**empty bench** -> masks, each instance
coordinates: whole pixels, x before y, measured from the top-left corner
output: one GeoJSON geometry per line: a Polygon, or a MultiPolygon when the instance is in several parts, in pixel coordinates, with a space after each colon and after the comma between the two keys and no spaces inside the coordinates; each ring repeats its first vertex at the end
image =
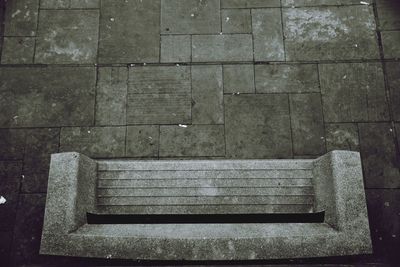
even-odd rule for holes
{"type": "Polygon", "coordinates": [[[334,151],[314,160],[177,160],[143,161],[121,160],[94,160],[77,153],[52,154],[44,224],[40,250],[42,254],[88,257],[155,260],[236,260],[314,257],[367,254],[372,252],[359,153],[346,151],[334,151]]]}

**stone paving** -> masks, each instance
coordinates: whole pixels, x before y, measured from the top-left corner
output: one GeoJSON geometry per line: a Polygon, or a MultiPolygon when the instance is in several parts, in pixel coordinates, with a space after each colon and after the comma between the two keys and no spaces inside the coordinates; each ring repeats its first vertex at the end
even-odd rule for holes
{"type": "MultiPolygon", "coordinates": [[[[43,216],[50,154],[61,151],[79,151],[95,158],[140,158],[153,159],[176,158],[314,158],[334,149],[347,149],[361,152],[375,255],[338,260],[334,262],[373,262],[399,260],[396,250],[400,245],[400,150],[400,15],[400,3],[394,0],[367,0],[365,4],[354,0],[17,0],[0,1],[1,38],[0,91],[0,194],[8,200],[0,208],[0,261],[8,265],[70,263],[92,264],[92,261],[39,256],[38,252],[43,216]]],[[[333,259],[320,259],[317,263],[330,263],[333,259]]],[[[101,261],[100,265],[116,263],[101,261]]]]}

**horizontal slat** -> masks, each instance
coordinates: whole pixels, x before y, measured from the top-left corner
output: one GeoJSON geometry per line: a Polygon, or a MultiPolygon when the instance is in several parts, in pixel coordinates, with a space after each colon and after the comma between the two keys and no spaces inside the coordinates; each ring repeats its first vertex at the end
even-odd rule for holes
{"type": "Polygon", "coordinates": [[[159,180],[151,179],[147,180],[125,179],[98,179],[98,188],[129,187],[139,188],[144,187],[178,187],[182,188],[189,187],[202,187],[206,186],[215,187],[255,187],[264,187],[287,186],[312,186],[312,178],[296,179],[278,179],[272,178],[268,179],[262,178],[257,179],[251,178],[224,179],[200,178],[181,178],[179,179],[169,179],[159,180]]]}
{"type": "Polygon", "coordinates": [[[261,213],[307,213],[312,212],[312,205],[306,204],[302,204],[300,205],[219,205],[197,206],[159,206],[148,206],[144,205],[140,206],[99,206],[97,212],[100,214],[208,214],[212,213],[217,214],[228,214],[261,213]]]}
{"type": "Polygon", "coordinates": [[[177,196],[208,196],[231,195],[251,195],[255,196],[264,195],[313,195],[313,187],[284,187],[262,188],[259,187],[255,188],[247,188],[231,187],[227,188],[211,187],[193,187],[191,188],[136,188],[102,189],[98,189],[98,197],[113,196],[142,196],[147,197],[170,196],[174,197],[177,196]]]}
{"type": "Polygon", "coordinates": [[[162,207],[166,205],[191,205],[230,204],[234,205],[243,204],[251,205],[270,204],[312,204],[313,200],[313,195],[293,195],[289,196],[285,195],[279,195],[257,196],[252,195],[250,196],[187,196],[183,197],[177,196],[168,196],[164,197],[160,196],[154,197],[98,197],[98,205],[154,205],[162,207]]]}
{"type": "Polygon", "coordinates": [[[98,171],[109,170],[116,170],[120,171],[125,170],[148,170],[152,171],[161,170],[222,170],[263,169],[267,170],[269,169],[273,170],[282,169],[311,169],[313,164],[313,160],[195,160],[176,160],[172,161],[170,160],[148,161],[134,161],[109,160],[105,161],[98,161],[98,171]]]}
{"type": "Polygon", "coordinates": [[[201,178],[206,179],[210,178],[215,179],[221,179],[256,178],[261,179],[261,178],[297,179],[312,178],[312,170],[199,170],[173,170],[165,171],[167,170],[159,171],[155,170],[153,171],[113,171],[99,172],[98,177],[100,179],[115,179],[119,180],[126,179],[176,179],[197,179],[201,178]]]}

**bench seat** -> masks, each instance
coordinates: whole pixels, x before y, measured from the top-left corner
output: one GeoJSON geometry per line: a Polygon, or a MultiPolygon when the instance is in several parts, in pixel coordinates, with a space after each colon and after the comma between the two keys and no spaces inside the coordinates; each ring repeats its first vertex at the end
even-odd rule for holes
{"type": "Polygon", "coordinates": [[[145,161],[119,160],[94,160],[78,153],[62,153],[52,155],[44,224],[40,252],[44,254],[86,257],[155,260],[240,260],[335,256],[372,253],[371,243],[359,153],[346,151],[334,151],[314,160],[173,160],[145,161]],[[186,223],[146,223],[140,222],[128,223],[114,222],[92,224],[88,220],[88,213],[103,216],[167,216],[171,217],[185,215],[227,217],[224,223],[201,223],[194,221],[186,223]],[[250,221],[246,223],[246,216],[253,216],[292,214],[297,215],[323,212],[323,221],[311,223],[282,221],[278,223],[250,221]],[[240,216],[242,223],[229,223],[229,216],[240,216]]]}

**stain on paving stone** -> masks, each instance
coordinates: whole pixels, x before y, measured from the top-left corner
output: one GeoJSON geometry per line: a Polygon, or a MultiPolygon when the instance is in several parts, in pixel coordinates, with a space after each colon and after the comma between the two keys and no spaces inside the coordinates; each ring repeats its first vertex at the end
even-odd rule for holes
{"type": "Polygon", "coordinates": [[[150,66],[148,67],[134,67],[129,69],[129,78],[127,102],[127,124],[167,124],[190,123],[191,119],[191,86],[190,67],[186,66],[150,66]]]}
{"type": "Polygon", "coordinates": [[[225,156],[224,127],[223,125],[195,125],[186,127],[172,126],[161,126],[160,133],[160,157],[204,157],[225,156]]]}
{"type": "Polygon", "coordinates": [[[1,60],[1,64],[26,64],[33,63],[34,48],[35,44],[35,39],[30,37],[5,37],[4,39],[1,60]]]}
{"type": "Polygon", "coordinates": [[[5,26],[5,36],[35,36],[36,34],[38,16],[39,0],[15,0],[7,2],[9,3],[6,5],[5,26]]]}
{"type": "Polygon", "coordinates": [[[400,62],[388,62],[384,64],[386,64],[386,68],[388,83],[389,88],[391,95],[391,106],[393,118],[396,121],[400,121],[400,62]]]}
{"type": "Polygon", "coordinates": [[[400,175],[398,157],[394,142],[393,131],[389,123],[359,123],[360,146],[362,161],[363,162],[364,176],[366,188],[400,188],[400,175]]]}
{"type": "Polygon", "coordinates": [[[91,124],[94,120],[95,76],[95,69],[90,67],[36,67],[32,68],[26,67],[19,68],[8,67],[0,69],[0,79],[2,82],[0,85],[0,127],[40,127],[75,126],[91,124]]]}
{"type": "Polygon", "coordinates": [[[87,156],[97,158],[124,157],[125,155],[125,143],[126,131],[125,127],[68,127],[63,129],[62,127],[60,141],[60,152],[79,152],[87,156]]]}
{"type": "Polygon", "coordinates": [[[318,92],[320,91],[319,84],[318,70],[317,65],[311,64],[291,65],[278,64],[274,65],[255,65],[255,81],[257,93],[295,93],[318,92]]]}
{"type": "Polygon", "coordinates": [[[322,7],[292,8],[283,8],[283,18],[286,52],[287,60],[292,61],[334,60],[363,59],[375,59],[379,58],[376,30],[372,7],[362,6],[322,7]]]}
{"type": "Polygon", "coordinates": [[[222,32],[225,33],[251,33],[252,31],[251,16],[251,11],[246,9],[227,9],[221,11],[222,28],[222,32]]]}
{"type": "Polygon", "coordinates": [[[160,17],[160,0],[136,0],[132,1],[118,0],[102,0],[101,5],[100,32],[99,47],[99,63],[106,63],[159,62],[160,25],[159,23],[160,17]]]}
{"type": "Polygon", "coordinates": [[[287,94],[276,94],[272,95],[225,95],[225,128],[227,152],[227,157],[236,158],[292,158],[292,146],[288,98],[287,94]]]}
{"type": "Polygon", "coordinates": [[[389,115],[388,106],[385,93],[385,87],[382,64],[378,63],[345,63],[341,64],[324,64],[320,65],[320,69],[321,91],[323,100],[324,116],[326,122],[356,122],[379,121],[385,121],[389,120],[389,115]]]}
{"type": "Polygon", "coordinates": [[[39,34],[36,45],[35,63],[45,63],[49,64],[54,63],[64,64],[69,63],[96,63],[98,36],[99,11],[95,10],[43,10],[40,12],[39,25],[39,34]]]}
{"type": "Polygon", "coordinates": [[[337,150],[343,150],[360,151],[359,138],[358,129],[357,124],[353,123],[330,123],[325,125],[326,141],[327,149],[328,151],[337,150]]]}

